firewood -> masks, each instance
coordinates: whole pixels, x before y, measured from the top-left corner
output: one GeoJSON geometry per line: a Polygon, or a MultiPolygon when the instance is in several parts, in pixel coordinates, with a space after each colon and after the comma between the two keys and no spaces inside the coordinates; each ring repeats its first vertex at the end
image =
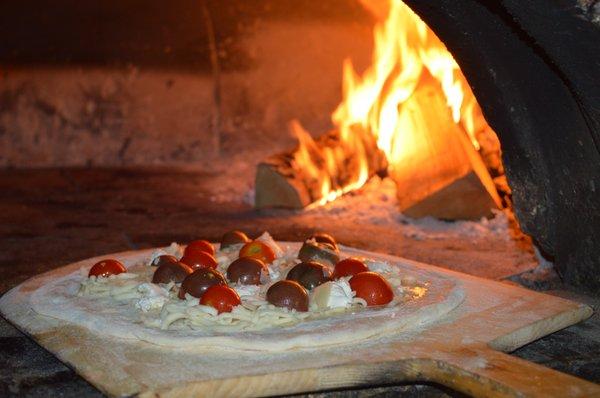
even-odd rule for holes
{"type": "Polygon", "coordinates": [[[312,202],[308,189],[302,179],[297,177],[292,168],[291,164],[286,161],[285,156],[280,157],[276,156],[272,156],[257,166],[255,188],[255,208],[275,207],[294,208],[303,208],[312,202]]]}
{"type": "Polygon", "coordinates": [[[454,122],[439,83],[429,76],[424,74],[415,92],[400,108],[401,125],[407,127],[395,138],[397,147],[390,162],[389,171],[387,158],[377,146],[374,135],[355,126],[351,132],[360,142],[359,147],[350,147],[341,140],[339,131],[334,130],[314,140],[304,138],[304,153],[298,147],[291,151],[270,157],[258,165],[255,188],[255,208],[273,207],[302,208],[323,198],[321,188],[326,179],[333,190],[342,188],[356,177],[362,158],[367,160],[369,177],[386,170],[398,185],[397,194],[400,210],[408,216],[417,218],[428,216],[444,219],[477,219],[492,215],[492,209],[501,208],[501,202],[489,172],[461,126],[454,122]],[[335,151],[337,155],[333,174],[324,154],[328,151],[335,151]],[[307,156],[311,159],[309,167],[301,158],[307,156]]]}
{"type": "Polygon", "coordinates": [[[355,179],[359,172],[362,162],[367,161],[368,173],[369,177],[377,173],[385,172],[387,165],[386,157],[377,146],[374,136],[356,126],[351,133],[359,140],[353,144],[348,144],[341,140],[339,131],[333,130],[315,139],[305,138],[305,150],[303,154],[299,146],[289,152],[273,155],[266,159],[257,166],[255,185],[255,208],[277,207],[286,208],[302,208],[323,198],[322,187],[325,182],[334,190],[342,188],[355,179]],[[326,152],[335,153],[333,164],[328,164],[326,152]],[[308,166],[300,159],[304,156],[309,156],[312,166],[308,166]]]}
{"type": "Polygon", "coordinates": [[[454,123],[443,94],[434,81],[423,79],[412,96],[402,106],[401,117],[412,118],[414,129],[404,131],[402,142],[407,143],[392,163],[390,174],[398,186],[397,197],[401,211],[408,216],[416,218],[430,216],[442,219],[478,219],[492,215],[491,209],[501,208],[501,202],[492,179],[480,156],[475,149],[460,125],[454,123]]]}

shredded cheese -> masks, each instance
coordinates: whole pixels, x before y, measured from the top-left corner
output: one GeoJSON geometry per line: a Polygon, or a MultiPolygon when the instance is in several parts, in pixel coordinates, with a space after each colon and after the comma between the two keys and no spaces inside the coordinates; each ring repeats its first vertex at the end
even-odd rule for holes
{"type": "MultiPolygon", "coordinates": [[[[326,287],[322,285],[314,289],[311,295],[309,311],[302,312],[274,306],[265,300],[267,288],[277,280],[284,279],[290,269],[298,263],[296,252],[278,247],[279,256],[269,267],[269,274],[263,285],[255,286],[231,285],[240,295],[241,305],[234,307],[232,311],[219,314],[215,308],[200,304],[198,299],[187,294],[185,300],[178,299],[179,285],[172,283],[165,285],[160,285],[149,283],[156,268],[148,266],[159,253],[176,253],[181,251],[181,246],[174,243],[170,247],[154,252],[150,260],[139,266],[133,266],[125,273],[107,277],[87,277],[87,272],[82,270],[82,281],[77,295],[81,297],[100,298],[109,298],[120,303],[129,303],[140,312],[140,319],[147,326],[176,330],[187,329],[217,332],[253,331],[290,326],[306,320],[320,319],[366,307],[367,303],[350,290],[347,278],[332,282],[326,287]]],[[[369,268],[382,274],[394,288],[395,298],[389,305],[395,305],[403,301],[408,288],[403,286],[407,278],[400,275],[398,269],[386,263],[367,261],[369,268]]],[[[218,270],[225,273],[228,266],[237,256],[237,250],[226,250],[217,252],[218,270]]],[[[265,241],[273,241],[269,234],[261,237],[265,241]]]]}

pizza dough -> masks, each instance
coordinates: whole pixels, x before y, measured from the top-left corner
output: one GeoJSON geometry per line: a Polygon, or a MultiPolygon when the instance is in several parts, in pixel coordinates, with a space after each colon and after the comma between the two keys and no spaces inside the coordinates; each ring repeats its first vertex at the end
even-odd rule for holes
{"type": "MultiPolygon", "coordinates": [[[[59,274],[55,272],[39,277],[39,287],[31,296],[31,308],[39,314],[69,322],[98,334],[137,341],[144,341],[164,347],[183,348],[187,351],[224,350],[222,349],[253,351],[281,351],[345,345],[361,340],[403,333],[423,327],[442,318],[464,300],[464,290],[454,280],[417,268],[400,263],[398,258],[374,253],[367,253],[341,246],[342,254],[348,256],[365,256],[374,260],[385,261],[400,268],[401,273],[427,285],[427,291],[422,297],[386,308],[368,308],[334,315],[321,319],[309,319],[290,326],[270,328],[262,330],[247,331],[165,330],[149,326],[140,321],[139,310],[127,303],[118,304],[105,308],[98,302],[77,296],[82,276],[80,268],[88,269],[97,259],[91,259],[62,268],[59,274]]],[[[128,267],[146,260],[150,257],[152,249],[118,255],[102,256],[118,259],[128,267]]],[[[284,242],[280,244],[297,251],[301,244],[284,242]]]]}

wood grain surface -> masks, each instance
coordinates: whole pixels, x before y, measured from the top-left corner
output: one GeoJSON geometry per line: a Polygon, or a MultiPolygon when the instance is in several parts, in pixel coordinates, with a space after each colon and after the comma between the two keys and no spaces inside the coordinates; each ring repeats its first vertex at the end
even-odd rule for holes
{"type": "MultiPolygon", "coordinates": [[[[284,394],[372,384],[384,382],[421,381],[435,382],[474,396],[514,397],[518,396],[563,397],[582,397],[600,393],[597,385],[507,355],[497,350],[510,351],[545,335],[585,319],[591,315],[591,309],[585,305],[403,259],[396,258],[397,262],[410,267],[429,270],[460,282],[467,294],[465,302],[439,322],[418,333],[401,334],[350,346],[297,351],[284,353],[210,352],[200,355],[181,349],[168,349],[143,342],[123,340],[97,335],[62,321],[41,316],[30,310],[29,297],[39,284],[39,278],[31,279],[4,296],[0,302],[0,309],[7,318],[104,392],[113,396],[137,394],[144,396],[251,396],[284,394]]],[[[94,258],[69,267],[89,265],[94,258]]],[[[49,274],[59,275],[66,271],[61,268],[49,274]]],[[[364,256],[377,257],[375,253],[364,252],[364,256]]],[[[132,253],[114,254],[117,258],[132,253]]]]}

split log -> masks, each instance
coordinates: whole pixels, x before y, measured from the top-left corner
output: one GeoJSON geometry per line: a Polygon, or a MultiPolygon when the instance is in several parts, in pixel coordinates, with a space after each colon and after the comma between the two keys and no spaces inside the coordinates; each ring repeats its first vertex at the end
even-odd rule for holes
{"type": "Polygon", "coordinates": [[[302,208],[323,198],[322,188],[324,184],[334,190],[341,189],[349,183],[353,182],[360,173],[359,168],[366,162],[369,178],[377,173],[385,173],[387,166],[387,161],[385,155],[377,146],[376,141],[372,134],[362,131],[357,127],[350,132],[357,139],[349,143],[341,139],[339,131],[333,130],[313,140],[307,133],[301,133],[300,139],[304,144],[297,147],[291,151],[271,156],[257,166],[255,185],[255,208],[277,207],[284,208],[302,208]]]}
{"type": "Polygon", "coordinates": [[[454,123],[443,94],[435,81],[425,78],[420,83],[414,94],[402,105],[401,118],[407,118],[402,122],[414,128],[403,131],[402,142],[407,143],[400,150],[391,167],[390,174],[397,184],[397,197],[401,211],[408,216],[416,218],[428,216],[449,220],[464,219],[478,219],[492,215],[491,209],[501,208],[501,202],[492,179],[480,155],[475,149],[461,126],[454,123]]]}
{"type": "Polygon", "coordinates": [[[366,157],[369,175],[389,173],[398,186],[397,193],[400,210],[406,215],[416,218],[430,216],[442,219],[477,219],[492,215],[491,209],[501,208],[501,202],[489,172],[461,126],[454,122],[439,83],[425,74],[415,92],[401,107],[400,124],[406,127],[396,139],[398,149],[395,153],[388,170],[387,158],[377,146],[374,136],[356,127],[351,133],[357,137],[359,144],[348,144],[340,138],[340,133],[334,130],[314,140],[300,137],[304,145],[288,152],[272,156],[258,165],[255,188],[255,208],[275,207],[292,208],[302,208],[321,199],[323,194],[321,189],[325,181],[334,191],[344,186],[355,179],[362,160],[366,157]],[[335,153],[335,167],[331,167],[327,159],[327,154],[335,153]],[[307,165],[306,157],[311,158],[307,165]]]}

